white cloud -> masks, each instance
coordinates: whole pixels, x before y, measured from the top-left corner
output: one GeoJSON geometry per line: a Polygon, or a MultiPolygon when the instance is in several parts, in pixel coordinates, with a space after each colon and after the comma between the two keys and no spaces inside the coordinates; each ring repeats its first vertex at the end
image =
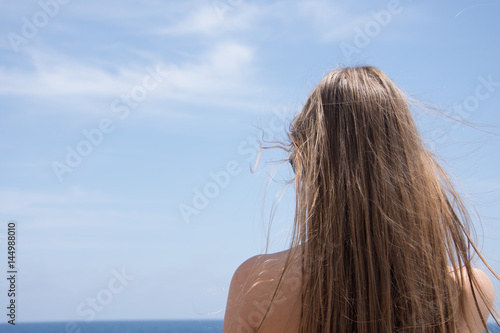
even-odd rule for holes
{"type": "MultiPolygon", "coordinates": [[[[32,69],[10,68],[0,67],[0,94],[20,95],[37,97],[62,96],[69,96],[76,98],[95,96],[108,97],[113,99],[118,98],[124,93],[128,93],[136,86],[141,84],[148,73],[145,68],[137,65],[129,66],[113,64],[111,60],[106,63],[98,65],[80,62],[53,51],[32,50],[25,55],[31,58],[32,69]]],[[[167,64],[159,64],[165,73],[164,79],[151,96],[152,100],[172,99],[189,102],[199,100],[200,95],[209,98],[208,102],[217,104],[217,101],[222,101],[221,97],[234,95],[240,97],[259,88],[252,88],[248,79],[252,76],[253,70],[254,50],[248,46],[237,42],[228,41],[218,43],[199,55],[193,60],[167,64]]],[[[153,64],[148,65],[153,69],[157,64],[153,64]]]]}
{"type": "Polygon", "coordinates": [[[253,50],[246,46],[233,42],[227,42],[218,44],[203,56],[200,62],[196,63],[181,64],[180,66],[174,66],[170,67],[170,75],[167,83],[168,89],[180,93],[185,92],[207,94],[230,92],[236,92],[245,85],[244,77],[251,75],[250,66],[253,59],[253,50]]]}
{"type": "Polygon", "coordinates": [[[132,70],[124,68],[118,70],[118,74],[115,75],[100,68],[95,67],[64,56],[56,52],[42,51],[30,49],[26,55],[30,58],[32,69],[22,68],[10,68],[0,67],[0,94],[25,95],[33,96],[66,95],[70,94],[101,95],[116,94],[127,87],[127,83],[139,75],[132,70]]]}
{"type": "MultiPolygon", "coordinates": [[[[310,1],[276,1],[258,4],[247,2],[241,2],[236,6],[231,6],[227,3],[222,1],[212,1],[210,6],[206,5],[193,10],[188,13],[176,23],[165,28],[157,29],[156,33],[168,35],[199,35],[220,37],[227,33],[243,32],[264,33],[261,28],[281,30],[290,27],[294,30],[298,29],[298,34],[313,28],[317,40],[324,42],[332,42],[353,37],[354,29],[372,19],[371,15],[367,13],[357,14],[352,11],[352,3],[348,3],[350,7],[345,4],[324,0],[312,0],[310,1]],[[218,8],[216,3],[221,3],[218,8]]],[[[272,35],[273,31],[268,29],[264,34],[272,35]]],[[[308,32],[307,36],[312,36],[308,32]]]]}
{"type": "Polygon", "coordinates": [[[183,35],[194,34],[209,35],[226,31],[240,30],[250,28],[252,21],[258,13],[257,9],[254,5],[242,4],[236,7],[227,5],[221,8],[214,0],[211,5],[207,5],[194,9],[173,25],[155,30],[156,33],[168,35],[183,35]]]}

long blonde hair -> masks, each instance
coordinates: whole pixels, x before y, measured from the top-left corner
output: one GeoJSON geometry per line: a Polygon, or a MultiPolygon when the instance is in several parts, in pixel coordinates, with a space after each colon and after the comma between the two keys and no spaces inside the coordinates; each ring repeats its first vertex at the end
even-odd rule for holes
{"type": "MultiPolygon", "coordinates": [[[[448,176],[424,145],[409,110],[407,98],[382,71],[373,66],[338,69],[330,72],[313,90],[303,108],[290,125],[290,161],[295,168],[296,210],[291,248],[300,252],[302,259],[302,275],[300,332],[456,332],[456,320],[452,305],[457,299],[463,305],[464,301],[455,288],[449,274],[451,267],[455,271],[459,286],[469,283],[484,298],[471,266],[472,253],[476,253],[486,263],[470,238],[470,216],[448,176]],[[465,279],[462,266],[470,279],[465,279]]],[[[480,316],[486,329],[486,319],[480,316]]]]}

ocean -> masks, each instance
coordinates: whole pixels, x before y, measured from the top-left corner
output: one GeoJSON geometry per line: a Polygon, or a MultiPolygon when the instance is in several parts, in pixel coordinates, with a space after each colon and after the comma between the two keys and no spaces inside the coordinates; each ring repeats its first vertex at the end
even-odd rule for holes
{"type": "MultiPolygon", "coordinates": [[[[9,324],[0,324],[0,333],[16,332],[21,333],[222,333],[223,320],[169,320],[167,321],[112,321],[92,322],[88,323],[84,322],[68,323],[63,322],[31,323],[21,323],[14,326],[9,324]]],[[[500,333],[500,328],[490,323],[488,326],[492,333],[500,333]]]]}
{"type": "Polygon", "coordinates": [[[114,321],[76,322],[67,323],[63,322],[24,323],[19,323],[14,326],[9,324],[0,324],[0,333],[7,333],[12,332],[21,333],[222,333],[223,320],[169,320],[167,321],[114,321]]]}

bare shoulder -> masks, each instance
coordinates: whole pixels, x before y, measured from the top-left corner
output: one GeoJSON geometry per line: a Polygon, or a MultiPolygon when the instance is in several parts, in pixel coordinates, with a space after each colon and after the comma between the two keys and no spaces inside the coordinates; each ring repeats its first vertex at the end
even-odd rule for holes
{"type": "MultiPolygon", "coordinates": [[[[251,279],[256,280],[263,276],[270,278],[278,276],[282,272],[290,250],[285,250],[277,253],[257,255],[250,258],[243,262],[236,270],[232,279],[231,286],[244,288],[244,284],[240,283],[251,279]]],[[[295,259],[292,263],[298,263],[295,259]]]]}
{"type": "MultiPolygon", "coordinates": [[[[282,283],[281,293],[277,297],[274,293],[282,276],[284,266],[288,258],[289,250],[276,253],[259,255],[250,258],[243,262],[236,270],[232,278],[226,308],[223,332],[232,332],[245,331],[252,332],[260,325],[264,317],[273,319],[263,326],[262,332],[266,331],[265,327],[271,323],[281,322],[278,317],[282,317],[286,314],[290,315],[291,309],[287,308],[288,303],[285,301],[297,297],[293,294],[298,288],[290,288],[291,286],[298,287],[300,282],[295,274],[287,274],[285,278],[286,282],[282,283]],[[273,306],[270,308],[271,300],[273,300],[273,306]]],[[[291,271],[296,272],[296,269],[291,271]]]]}
{"type": "MultiPolygon", "coordinates": [[[[486,322],[490,314],[490,310],[493,306],[494,300],[494,287],[489,277],[485,272],[478,268],[473,268],[472,271],[473,278],[477,283],[471,286],[470,278],[466,272],[465,268],[461,268],[462,273],[464,278],[463,285],[459,290],[459,296],[462,302],[458,301],[456,305],[458,312],[458,332],[482,332],[484,328],[482,323],[481,316],[486,322]],[[466,323],[468,321],[472,326],[470,331],[466,323]],[[477,299],[477,307],[476,303],[475,299],[477,299]]],[[[450,270],[450,276],[454,279],[458,287],[458,274],[450,270]]]]}

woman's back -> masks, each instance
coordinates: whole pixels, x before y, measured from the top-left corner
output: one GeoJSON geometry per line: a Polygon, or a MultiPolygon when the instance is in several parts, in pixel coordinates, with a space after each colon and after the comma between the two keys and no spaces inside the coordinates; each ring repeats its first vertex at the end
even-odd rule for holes
{"type": "MultiPolygon", "coordinates": [[[[279,281],[290,252],[286,250],[281,252],[256,256],[245,261],[236,271],[232,280],[229,293],[223,332],[255,332],[265,317],[260,328],[259,333],[276,333],[281,332],[294,333],[299,332],[301,301],[300,297],[301,275],[301,261],[299,257],[291,261],[290,271],[284,278],[282,286],[267,314],[268,308],[279,281]]],[[[472,319],[473,326],[471,332],[466,326],[458,300],[454,301],[454,313],[456,313],[457,333],[483,332],[484,328],[475,304],[470,285],[466,282],[462,291],[466,297],[466,312],[472,319]]],[[[484,272],[478,269],[474,269],[480,287],[487,296],[488,304],[479,299],[481,312],[486,321],[489,314],[488,307],[493,307],[494,291],[493,286],[490,280],[484,272]]],[[[454,279],[454,275],[450,273],[450,279],[454,279]]]]}

